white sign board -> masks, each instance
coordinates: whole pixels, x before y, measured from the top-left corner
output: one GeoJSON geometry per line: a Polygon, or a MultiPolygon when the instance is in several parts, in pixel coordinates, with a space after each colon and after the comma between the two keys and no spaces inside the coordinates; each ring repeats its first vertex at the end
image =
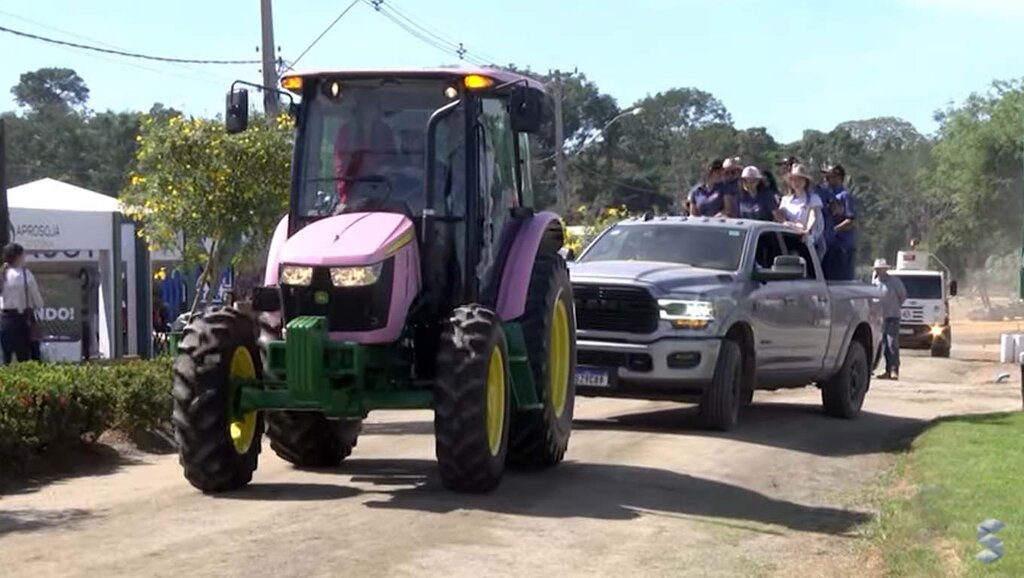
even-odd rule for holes
{"type": "Polygon", "coordinates": [[[113,231],[111,213],[88,212],[67,212],[39,209],[31,209],[11,207],[11,221],[9,229],[11,241],[20,244],[28,251],[65,250],[111,250],[113,231]]]}

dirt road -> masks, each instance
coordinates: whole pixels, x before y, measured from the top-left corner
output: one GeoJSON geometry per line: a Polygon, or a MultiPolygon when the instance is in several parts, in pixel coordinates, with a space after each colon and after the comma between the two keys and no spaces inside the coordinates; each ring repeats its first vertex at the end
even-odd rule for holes
{"type": "Polygon", "coordinates": [[[874,382],[861,418],[850,423],[822,416],[817,390],[758,394],[733,434],[708,434],[695,429],[694,409],[674,404],[581,399],[567,463],[541,474],[511,474],[493,495],[458,496],[441,489],[434,470],[430,413],[389,412],[373,415],[353,457],[335,471],[295,471],[265,447],[253,486],[222,497],[204,497],[187,485],[173,455],[124,457],[104,470],[0,497],[0,576],[445,576],[807,576],[871,575],[878,569],[856,551],[858,526],[872,519],[864,491],[929,419],[942,414],[1020,409],[1017,375],[1005,384],[991,383],[1001,368],[986,360],[995,349],[989,330],[973,342],[966,338],[951,360],[935,360],[907,353],[901,383],[874,382]]]}

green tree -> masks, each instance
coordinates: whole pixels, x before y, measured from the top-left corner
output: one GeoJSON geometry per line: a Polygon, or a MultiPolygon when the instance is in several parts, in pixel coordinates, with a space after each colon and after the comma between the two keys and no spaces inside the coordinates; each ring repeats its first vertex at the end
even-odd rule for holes
{"type": "Polygon", "coordinates": [[[74,70],[66,68],[42,68],[35,71],[23,73],[20,77],[20,82],[11,91],[19,105],[36,112],[52,111],[67,113],[85,106],[89,97],[89,90],[84,81],[74,70]]]}
{"type": "Polygon", "coordinates": [[[277,222],[287,210],[292,141],[290,119],[282,115],[275,124],[255,121],[247,132],[228,136],[220,122],[175,116],[165,120],[148,117],[143,121],[135,167],[122,198],[127,213],[141,220],[141,233],[153,248],[182,250],[185,264],[203,265],[201,283],[210,282],[214,272],[236,265],[256,255],[265,245],[277,222]],[[180,234],[186,235],[183,247],[180,234]]]}

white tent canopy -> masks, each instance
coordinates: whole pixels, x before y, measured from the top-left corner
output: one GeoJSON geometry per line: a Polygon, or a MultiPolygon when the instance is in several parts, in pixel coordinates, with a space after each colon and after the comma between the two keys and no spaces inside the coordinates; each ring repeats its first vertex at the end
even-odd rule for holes
{"type": "Polygon", "coordinates": [[[44,179],[8,189],[8,203],[11,215],[11,240],[20,244],[28,251],[67,251],[112,250],[114,241],[113,233],[114,217],[120,210],[117,199],[49,178],[44,179]]]}

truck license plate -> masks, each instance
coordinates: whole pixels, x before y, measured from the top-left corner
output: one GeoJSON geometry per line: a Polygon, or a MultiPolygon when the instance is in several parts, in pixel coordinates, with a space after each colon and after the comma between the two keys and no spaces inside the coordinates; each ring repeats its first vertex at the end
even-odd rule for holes
{"type": "Polygon", "coordinates": [[[605,370],[594,368],[577,368],[575,375],[575,386],[603,387],[609,387],[609,373],[605,370]]]}
{"type": "Polygon", "coordinates": [[[903,335],[913,335],[914,332],[912,328],[901,328],[900,330],[900,334],[903,335]]]}

